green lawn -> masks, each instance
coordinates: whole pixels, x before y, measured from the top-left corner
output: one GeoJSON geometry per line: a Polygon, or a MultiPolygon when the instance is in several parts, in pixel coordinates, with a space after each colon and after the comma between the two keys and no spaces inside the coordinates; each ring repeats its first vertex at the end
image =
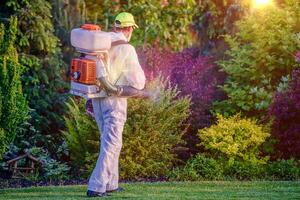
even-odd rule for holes
{"type": "MultiPolygon", "coordinates": [[[[291,199],[300,199],[300,182],[265,182],[267,181],[259,182],[239,182],[235,181],[229,182],[208,182],[176,182],[154,183],[140,183],[120,184],[127,190],[119,194],[114,193],[112,196],[103,198],[104,199],[173,199],[218,199],[222,200],[231,199],[271,199],[269,200],[278,199],[282,200],[291,199]]],[[[86,186],[82,185],[75,186],[62,186],[40,187],[35,187],[20,189],[10,189],[0,190],[0,199],[11,200],[38,200],[42,199],[53,200],[77,200],[90,199],[85,197],[86,190],[86,186]]]]}

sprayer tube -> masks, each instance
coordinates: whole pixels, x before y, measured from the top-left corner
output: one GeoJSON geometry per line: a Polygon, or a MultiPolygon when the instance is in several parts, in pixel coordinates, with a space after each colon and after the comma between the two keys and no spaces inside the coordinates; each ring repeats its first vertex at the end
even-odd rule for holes
{"type": "Polygon", "coordinates": [[[144,90],[139,90],[134,88],[130,86],[116,86],[112,84],[108,81],[106,77],[102,77],[97,79],[99,80],[99,81],[104,88],[107,93],[121,97],[125,97],[140,98],[149,98],[150,96],[150,94],[144,90]]]}
{"type": "Polygon", "coordinates": [[[117,86],[121,89],[120,90],[119,96],[125,97],[140,98],[149,98],[150,96],[150,94],[144,90],[139,90],[134,88],[130,86],[117,86]]]}

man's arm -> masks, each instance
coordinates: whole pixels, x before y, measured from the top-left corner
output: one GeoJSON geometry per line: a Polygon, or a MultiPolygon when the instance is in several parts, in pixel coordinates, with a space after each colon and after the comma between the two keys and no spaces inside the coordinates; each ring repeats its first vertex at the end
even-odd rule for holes
{"type": "Polygon", "coordinates": [[[125,97],[140,98],[150,98],[150,93],[144,90],[139,90],[134,88],[130,86],[117,86],[110,83],[107,79],[107,77],[102,77],[97,79],[99,80],[99,81],[104,88],[108,95],[113,95],[121,97],[125,97]]]}

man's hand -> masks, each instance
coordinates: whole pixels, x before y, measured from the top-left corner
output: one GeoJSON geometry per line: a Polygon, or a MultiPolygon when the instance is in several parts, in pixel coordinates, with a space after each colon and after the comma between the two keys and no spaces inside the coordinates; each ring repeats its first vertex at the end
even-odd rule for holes
{"type": "Polygon", "coordinates": [[[97,79],[97,85],[101,88],[99,89],[103,88],[108,95],[108,96],[112,96],[114,95],[118,96],[120,92],[120,88],[119,87],[112,84],[107,80],[107,77],[102,77],[97,79]]]}

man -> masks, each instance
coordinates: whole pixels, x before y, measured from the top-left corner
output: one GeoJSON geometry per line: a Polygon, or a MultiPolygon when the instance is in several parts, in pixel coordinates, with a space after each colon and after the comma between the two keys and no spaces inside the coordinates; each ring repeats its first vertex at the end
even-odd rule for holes
{"type": "Polygon", "coordinates": [[[101,142],[100,153],[95,167],[89,179],[87,195],[89,197],[102,197],[107,195],[107,193],[115,191],[122,191],[123,188],[118,187],[119,172],[118,171],[119,157],[122,145],[122,135],[123,129],[127,116],[127,97],[137,97],[148,98],[149,94],[143,90],[145,83],[145,75],[139,63],[135,48],[128,43],[130,39],[134,28],[138,27],[135,22],[133,17],[130,13],[122,12],[116,16],[115,20],[114,31],[112,34],[112,47],[109,52],[110,60],[111,58],[109,72],[107,77],[102,77],[98,79],[101,84],[109,95],[107,98],[103,98],[93,99],[92,103],[96,122],[101,133],[101,142]]]}

